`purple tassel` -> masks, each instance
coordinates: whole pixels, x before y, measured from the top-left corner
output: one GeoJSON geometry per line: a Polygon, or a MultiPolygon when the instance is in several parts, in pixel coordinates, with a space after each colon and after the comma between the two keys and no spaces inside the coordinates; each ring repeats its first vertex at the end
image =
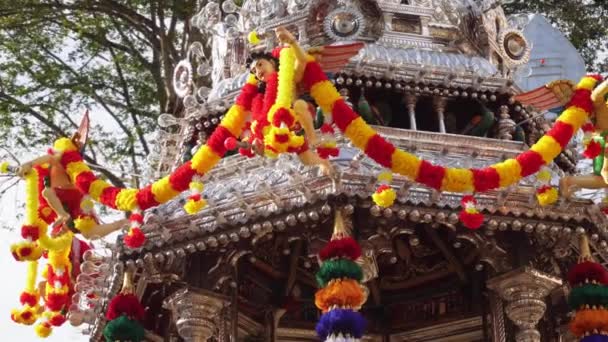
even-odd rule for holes
{"type": "Polygon", "coordinates": [[[580,342],[608,342],[608,335],[594,334],[592,334],[581,339],[580,342]]]}
{"type": "Polygon", "coordinates": [[[346,309],[334,309],[322,315],[316,327],[317,334],[322,341],[325,341],[329,335],[341,333],[344,335],[349,335],[355,338],[362,338],[366,325],[364,317],[358,312],[346,309]]]}

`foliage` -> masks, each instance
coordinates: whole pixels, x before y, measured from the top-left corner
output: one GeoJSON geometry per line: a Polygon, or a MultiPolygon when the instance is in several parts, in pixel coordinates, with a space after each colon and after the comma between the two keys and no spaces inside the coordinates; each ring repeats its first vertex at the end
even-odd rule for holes
{"type": "Polygon", "coordinates": [[[154,129],[157,117],[162,111],[180,115],[181,107],[172,87],[172,70],[182,57],[187,44],[196,34],[189,25],[189,18],[195,14],[197,4],[196,0],[0,0],[0,136],[7,137],[0,145],[13,150],[40,153],[56,136],[71,136],[84,110],[91,109],[93,129],[85,161],[117,167],[122,171],[98,170],[115,185],[123,186],[123,170],[139,173],[142,160],[151,151],[150,134],[154,129]]]}
{"type": "Polygon", "coordinates": [[[564,33],[582,55],[590,71],[605,71],[608,66],[608,58],[606,51],[608,32],[608,2],[601,0],[537,0],[533,1],[521,0],[516,0],[502,6],[507,14],[528,13],[541,13],[564,33]]]}

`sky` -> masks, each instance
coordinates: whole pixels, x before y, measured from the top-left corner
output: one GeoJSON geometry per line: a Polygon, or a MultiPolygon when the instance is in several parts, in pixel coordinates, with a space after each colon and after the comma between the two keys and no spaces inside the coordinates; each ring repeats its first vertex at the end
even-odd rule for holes
{"type": "MultiPolygon", "coordinates": [[[[10,318],[11,309],[20,307],[19,296],[25,283],[26,269],[26,264],[17,262],[12,257],[10,253],[10,245],[20,239],[19,232],[20,223],[15,218],[15,213],[24,211],[19,207],[24,201],[24,185],[21,181],[19,186],[15,187],[0,200],[0,216],[4,224],[12,225],[16,230],[10,231],[0,228],[0,269],[5,278],[1,285],[0,298],[0,330],[3,336],[3,340],[8,342],[17,341],[40,341],[35,332],[33,326],[25,326],[14,323],[10,318]]],[[[74,328],[67,321],[62,327],[54,329],[53,334],[44,341],[51,342],[60,342],[70,341],[79,342],[89,341],[88,337],[83,335],[81,331],[84,325],[79,328],[74,328]]]]}

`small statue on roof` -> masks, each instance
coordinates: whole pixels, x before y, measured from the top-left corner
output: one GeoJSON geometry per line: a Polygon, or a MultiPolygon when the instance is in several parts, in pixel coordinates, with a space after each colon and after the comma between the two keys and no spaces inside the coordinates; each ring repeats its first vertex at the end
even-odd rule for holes
{"type": "MultiPolygon", "coordinates": [[[[320,139],[314,129],[315,106],[303,99],[303,95],[310,90],[311,80],[307,78],[307,68],[312,61],[323,61],[323,56],[329,56],[323,69],[327,72],[338,70],[345,65],[349,58],[356,54],[363,44],[355,44],[332,47],[314,48],[307,52],[299,45],[293,34],[283,27],[275,29],[276,36],[282,45],[269,52],[253,51],[247,61],[251,75],[241,94],[237,99],[237,103],[249,111],[249,125],[243,136],[240,153],[248,156],[261,155],[275,157],[281,153],[296,153],[304,165],[319,165],[324,174],[331,174],[332,168],[327,158],[339,155],[335,142],[320,139]]],[[[321,132],[329,135],[334,133],[332,126],[331,114],[327,114],[321,132]]],[[[260,43],[256,33],[251,33],[249,42],[260,43]]],[[[237,147],[233,141],[230,147],[237,147]]]]}

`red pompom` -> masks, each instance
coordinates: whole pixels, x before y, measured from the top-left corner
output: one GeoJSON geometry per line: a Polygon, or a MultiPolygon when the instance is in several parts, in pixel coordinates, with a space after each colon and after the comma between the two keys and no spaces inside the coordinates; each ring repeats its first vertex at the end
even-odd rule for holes
{"type": "Polygon", "coordinates": [[[33,241],[34,241],[38,240],[39,236],[39,231],[38,227],[30,225],[23,225],[21,228],[21,235],[24,239],[28,239],[29,238],[33,241]]]}
{"type": "Polygon", "coordinates": [[[585,158],[592,159],[600,155],[601,151],[601,147],[600,143],[594,140],[591,140],[587,145],[584,151],[583,150],[583,155],[585,158]]]}
{"type": "Polygon", "coordinates": [[[225,146],[226,150],[231,151],[237,148],[237,146],[238,142],[237,142],[236,138],[232,137],[228,137],[224,142],[224,148],[225,146]]]}
{"type": "Polygon", "coordinates": [[[567,278],[571,286],[576,286],[584,283],[588,281],[596,281],[604,285],[608,285],[608,272],[601,264],[594,262],[588,261],[584,261],[573,266],[568,273],[567,278]]]}
{"type": "Polygon", "coordinates": [[[281,126],[281,123],[285,123],[288,127],[291,127],[294,123],[294,118],[291,114],[286,108],[282,107],[281,106],[274,114],[272,122],[274,126],[279,127],[281,126]]]}
{"type": "Polygon", "coordinates": [[[36,295],[28,293],[29,292],[23,292],[20,296],[20,303],[23,305],[29,305],[30,307],[34,307],[38,302],[39,298],[36,295]]]}
{"type": "Polygon", "coordinates": [[[484,215],[481,213],[469,213],[465,211],[467,210],[462,210],[459,215],[459,218],[461,222],[462,222],[464,226],[470,229],[476,229],[480,228],[484,221],[484,215]]]}
{"type": "Polygon", "coordinates": [[[106,313],[106,318],[110,321],[124,315],[131,319],[139,321],[143,320],[145,312],[143,307],[136,296],[131,294],[119,294],[114,297],[108,305],[108,309],[106,313]]]}
{"type": "Polygon", "coordinates": [[[321,159],[327,159],[330,157],[337,157],[339,154],[339,149],[335,147],[318,147],[317,149],[317,153],[321,159]]]}
{"type": "Polygon", "coordinates": [[[351,237],[348,237],[340,239],[332,240],[319,252],[319,256],[322,261],[329,259],[338,257],[347,258],[354,260],[358,259],[361,255],[361,249],[358,243],[351,237]]]}
{"type": "Polygon", "coordinates": [[[289,135],[287,134],[275,134],[275,140],[279,143],[283,144],[288,142],[289,140],[289,135]]]}
{"type": "Polygon", "coordinates": [[[321,133],[328,134],[334,134],[335,132],[332,126],[326,123],[320,127],[320,129],[321,133]]]}
{"type": "Polygon", "coordinates": [[[240,154],[247,157],[251,158],[255,156],[255,155],[251,149],[241,148],[239,148],[239,154],[240,154]]]}
{"type": "Polygon", "coordinates": [[[133,213],[129,216],[129,220],[132,222],[136,222],[140,224],[143,224],[143,215],[139,213],[133,213]]]}
{"type": "Polygon", "coordinates": [[[131,228],[127,235],[124,236],[124,242],[127,247],[132,248],[138,248],[142,246],[144,244],[145,240],[145,236],[141,230],[142,229],[136,228],[131,228]]]}
{"type": "Polygon", "coordinates": [[[589,122],[586,122],[581,128],[583,132],[587,133],[594,132],[595,130],[595,125],[593,123],[589,122]]]}
{"type": "Polygon", "coordinates": [[[52,326],[58,327],[63,325],[66,321],[66,317],[65,316],[61,314],[57,314],[57,315],[52,316],[49,322],[52,326]]]}
{"type": "Polygon", "coordinates": [[[67,303],[68,301],[68,296],[64,294],[58,294],[50,293],[46,295],[45,300],[45,304],[47,308],[51,311],[61,311],[67,303]]]}

